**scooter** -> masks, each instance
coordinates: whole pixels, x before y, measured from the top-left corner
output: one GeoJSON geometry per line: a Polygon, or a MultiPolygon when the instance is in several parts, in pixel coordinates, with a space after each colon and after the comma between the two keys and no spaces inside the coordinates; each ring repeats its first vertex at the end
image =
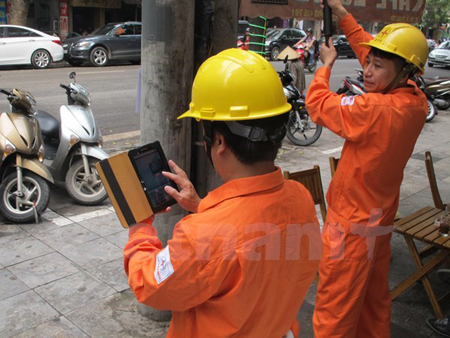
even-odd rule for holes
{"type": "Polygon", "coordinates": [[[427,98],[431,99],[433,104],[440,110],[447,110],[450,106],[450,78],[438,78],[440,77],[432,78],[424,78],[420,76],[416,76],[415,82],[421,90],[426,94],[427,98]]]}
{"type": "Polygon", "coordinates": [[[11,107],[11,112],[4,112],[0,114],[0,205],[0,211],[8,220],[19,223],[25,223],[34,220],[38,223],[38,218],[46,209],[50,200],[50,190],[47,181],[53,183],[52,175],[42,163],[44,156],[44,150],[39,123],[35,117],[35,106],[36,102],[30,93],[19,89],[14,89],[10,92],[0,88],[0,92],[6,95],[11,107]]]}
{"type": "Polygon", "coordinates": [[[290,141],[296,145],[303,146],[307,146],[312,144],[318,140],[322,131],[322,126],[315,124],[310,118],[305,104],[304,97],[302,97],[299,91],[293,84],[293,78],[288,68],[287,60],[288,56],[284,59],[285,69],[278,73],[282,82],[284,93],[287,98],[288,102],[292,105],[292,109],[289,113],[289,117],[286,128],[286,135],[290,141]]]}
{"type": "Polygon", "coordinates": [[[60,106],[60,122],[54,117],[45,111],[39,110],[36,116],[40,123],[44,142],[45,154],[44,163],[56,181],[64,182],[67,192],[77,203],[85,205],[96,205],[107,199],[107,193],[96,170],[95,166],[98,161],[108,158],[108,154],[102,149],[102,138],[91,109],[89,108],[91,101],[90,95],[80,84],[76,83],[76,72],[71,72],[68,77],[74,81],[67,86],[61,83],[60,87],[65,89],[69,105],[60,106]]]}
{"type": "Polygon", "coordinates": [[[365,91],[364,86],[363,71],[359,69],[354,69],[357,73],[357,79],[353,79],[348,76],[345,77],[340,88],[337,90],[337,94],[345,94],[348,96],[357,95],[361,95],[366,92],[365,91]]]}
{"type": "Polygon", "coordinates": [[[300,43],[299,45],[295,45],[293,48],[299,55],[304,67],[305,70],[306,68],[309,72],[313,73],[316,69],[318,60],[318,55],[317,50],[314,54],[313,61],[313,63],[309,63],[310,53],[308,49],[306,48],[306,44],[304,43],[300,43]]]}

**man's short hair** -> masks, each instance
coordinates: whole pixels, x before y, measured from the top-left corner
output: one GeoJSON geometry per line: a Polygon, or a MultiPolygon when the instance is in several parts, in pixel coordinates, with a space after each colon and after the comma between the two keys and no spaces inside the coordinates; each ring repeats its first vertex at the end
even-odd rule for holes
{"type": "Polygon", "coordinates": [[[219,121],[215,121],[212,123],[213,129],[213,134],[219,134],[223,136],[226,143],[232,152],[241,163],[249,165],[264,161],[274,161],[276,158],[286,132],[285,128],[289,114],[285,113],[273,117],[261,119],[238,121],[240,123],[249,126],[253,126],[261,128],[267,131],[268,141],[251,141],[244,137],[233,134],[228,127],[225,122],[219,121]]]}

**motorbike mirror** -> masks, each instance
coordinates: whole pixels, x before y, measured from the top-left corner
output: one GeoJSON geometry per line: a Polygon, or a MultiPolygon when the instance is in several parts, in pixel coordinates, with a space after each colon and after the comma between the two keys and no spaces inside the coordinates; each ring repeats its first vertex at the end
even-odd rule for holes
{"type": "Polygon", "coordinates": [[[6,95],[11,95],[11,92],[9,92],[1,88],[0,87],[0,92],[6,95]]]}
{"type": "Polygon", "coordinates": [[[288,59],[288,55],[286,55],[283,61],[283,62],[285,65],[285,70],[289,69],[288,68],[288,64],[287,63],[288,59]]]}
{"type": "Polygon", "coordinates": [[[76,72],[72,72],[69,74],[69,78],[72,79],[74,79],[74,82],[76,82],[76,72]]]}

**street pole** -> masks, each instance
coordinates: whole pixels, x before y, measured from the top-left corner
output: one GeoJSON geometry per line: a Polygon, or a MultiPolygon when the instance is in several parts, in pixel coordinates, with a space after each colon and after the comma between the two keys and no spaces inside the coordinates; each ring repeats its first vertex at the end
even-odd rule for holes
{"type": "Polygon", "coordinates": [[[223,50],[236,47],[237,35],[238,11],[238,1],[224,1],[216,0],[215,2],[213,26],[212,49],[212,56],[223,50]]]}
{"type": "MultiPolygon", "coordinates": [[[[190,119],[177,120],[178,116],[188,109],[191,95],[191,88],[193,77],[194,21],[195,2],[191,0],[144,0],[142,4],[142,21],[143,25],[142,38],[141,79],[141,116],[140,120],[141,134],[141,143],[145,144],[159,140],[167,158],[173,160],[182,168],[187,170],[189,176],[191,139],[190,126],[190,119]]],[[[171,238],[174,226],[186,214],[181,208],[175,205],[170,213],[159,215],[155,218],[154,225],[158,232],[159,239],[166,245],[167,240],[171,238]]],[[[167,312],[161,312],[147,308],[144,313],[155,320],[167,320],[167,312]]]]}
{"type": "MultiPolygon", "coordinates": [[[[230,1],[217,0],[210,2],[213,6],[212,34],[210,55],[206,56],[213,56],[226,49],[236,47],[238,15],[238,1],[228,0],[230,1]]],[[[199,194],[203,197],[208,192],[218,187],[222,182],[210,164],[206,156],[204,149],[202,134],[202,130],[198,128],[195,136],[197,147],[197,161],[195,168],[197,174],[196,187],[199,186],[199,194]]],[[[196,60],[196,64],[199,61],[203,62],[204,60],[196,60]]],[[[208,3],[210,1],[200,0],[208,3]]]]}

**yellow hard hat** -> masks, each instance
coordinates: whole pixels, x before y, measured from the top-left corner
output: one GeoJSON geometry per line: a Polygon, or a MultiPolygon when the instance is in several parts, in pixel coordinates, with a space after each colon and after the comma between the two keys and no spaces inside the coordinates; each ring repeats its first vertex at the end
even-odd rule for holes
{"type": "Polygon", "coordinates": [[[423,73],[428,54],[428,45],[425,37],[419,29],[411,25],[404,23],[396,23],[385,26],[374,39],[367,43],[365,42],[359,44],[367,48],[373,47],[389,53],[394,54],[404,59],[418,68],[423,73]]]}
{"type": "Polygon", "coordinates": [[[235,121],[267,118],[282,114],[291,110],[291,106],[287,102],[280,79],[277,73],[267,60],[256,53],[232,48],[225,50],[205,61],[196,74],[193,85],[190,109],[178,118],[190,117],[201,120],[220,121],[235,121]]]}

